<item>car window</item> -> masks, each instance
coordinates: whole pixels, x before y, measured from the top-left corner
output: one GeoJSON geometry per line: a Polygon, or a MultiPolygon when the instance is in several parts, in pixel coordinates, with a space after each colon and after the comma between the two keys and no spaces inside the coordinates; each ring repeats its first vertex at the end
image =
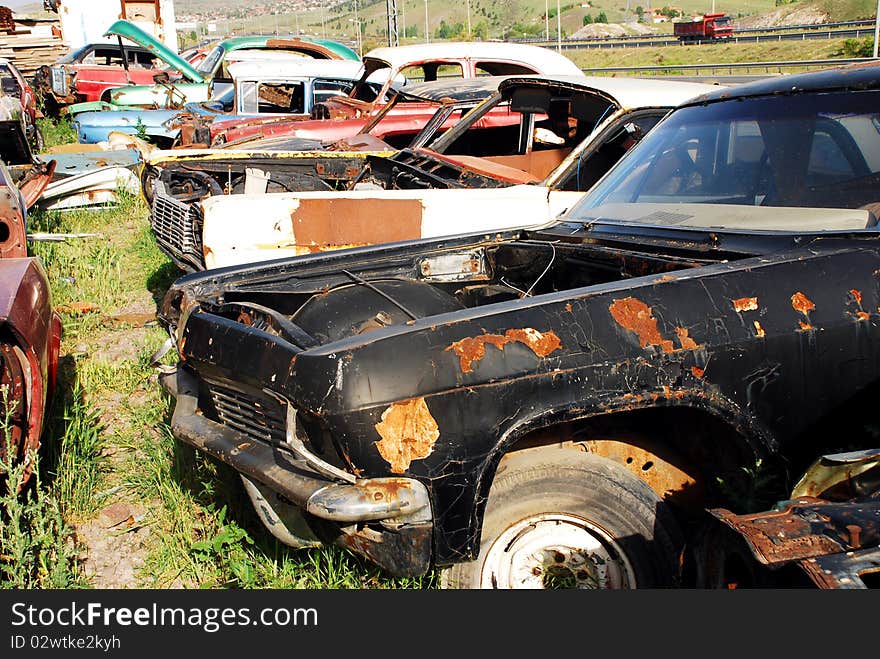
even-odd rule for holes
{"type": "Polygon", "coordinates": [[[521,75],[536,74],[540,72],[531,67],[521,64],[508,62],[480,61],[475,64],[476,76],[521,75]]]}
{"type": "Polygon", "coordinates": [[[405,67],[400,70],[408,82],[432,82],[440,79],[457,78],[463,78],[464,74],[462,65],[457,63],[433,62],[426,62],[405,67]]]}
{"type": "Polygon", "coordinates": [[[348,80],[318,79],[313,82],[313,103],[318,103],[334,96],[347,96],[350,92],[355,82],[348,80]]]}
{"type": "Polygon", "coordinates": [[[582,204],[611,203],[704,203],[827,208],[860,208],[880,200],[880,91],[855,92],[764,97],[717,103],[713,106],[680,109],[650,134],[582,204]]]}
{"type": "Polygon", "coordinates": [[[261,83],[245,82],[241,84],[241,95],[242,99],[240,112],[246,114],[277,113],[292,113],[301,114],[305,112],[304,103],[304,87],[302,82],[289,82],[279,83],[265,82],[261,83]]]}

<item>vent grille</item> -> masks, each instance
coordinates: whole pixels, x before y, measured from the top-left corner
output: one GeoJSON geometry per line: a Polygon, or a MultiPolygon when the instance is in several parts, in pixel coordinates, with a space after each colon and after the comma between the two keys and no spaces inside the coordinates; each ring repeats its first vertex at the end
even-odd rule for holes
{"type": "Polygon", "coordinates": [[[205,391],[209,397],[217,417],[217,421],[251,438],[276,444],[284,444],[286,437],[286,415],[281,403],[269,397],[258,397],[240,392],[215,382],[205,381],[205,391]]]}
{"type": "Polygon", "coordinates": [[[166,193],[162,182],[157,182],[151,215],[151,224],[158,245],[175,260],[182,260],[194,264],[200,269],[204,268],[202,250],[200,213],[196,205],[191,205],[180,202],[166,193]]]}

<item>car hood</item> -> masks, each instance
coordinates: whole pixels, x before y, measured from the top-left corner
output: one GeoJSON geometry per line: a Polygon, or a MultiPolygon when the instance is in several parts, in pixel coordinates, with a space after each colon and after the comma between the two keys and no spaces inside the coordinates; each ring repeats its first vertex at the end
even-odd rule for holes
{"type": "Polygon", "coordinates": [[[161,42],[129,21],[119,20],[112,24],[103,36],[115,36],[125,38],[149,50],[164,62],[182,74],[186,78],[192,82],[205,82],[205,78],[185,60],[175,53],[161,42]]]}

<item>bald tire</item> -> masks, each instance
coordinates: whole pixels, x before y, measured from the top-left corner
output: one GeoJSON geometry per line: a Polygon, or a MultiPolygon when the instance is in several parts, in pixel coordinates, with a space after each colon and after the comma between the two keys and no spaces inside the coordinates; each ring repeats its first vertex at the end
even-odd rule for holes
{"type": "Polygon", "coordinates": [[[518,586],[497,583],[481,584],[481,576],[491,551],[496,566],[502,562],[497,557],[503,546],[513,547],[510,535],[516,528],[539,515],[558,514],[587,522],[589,526],[610,538],[612,551],[623,554],[630,567],[631,582],[625,587],[648,588],[675,587],[678,583],[682,539],[677,523],[668,508],[651,488],[622,466],[605,458],[575,450],[550,449],[539,451],[529,450],[503,458],[491,487],[483,522],[479,555],[475,561],[457,564],[443,571],[440,582],[444,588],[464,589],[518,586]],[[507,532],[503,545],[497,542],[507,532]]]}

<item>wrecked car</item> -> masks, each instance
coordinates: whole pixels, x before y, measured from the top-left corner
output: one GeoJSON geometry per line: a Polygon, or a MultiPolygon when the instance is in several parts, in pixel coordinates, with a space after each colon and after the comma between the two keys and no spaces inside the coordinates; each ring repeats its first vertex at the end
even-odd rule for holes
{"type": "Polygon", "coordinates": [[[294,116],[307,117],[313,105],[331,95],[348,93],[357,78],[360,64],[350,60],[315,60],[299,57],[288,59],[280,58],[282,62],[260,61],[238,61],[227,68],[234,84],[228,92],[201,103],[187,103],[183,111],[171,109],[111,109],[77,113],[72,123],[80,143],[96,143],[106,140],[110,132],[117,131],[143,135],[161,147],[170,147],[177,142],[182,129],[187,131],[190,136],[203,126],[207,126],[216,118],[247,118],[255,116],[294,116]]]}
{"type": "Polygon", "coordinates": [[[446,587],[652,587],[680,585],[682,558],[706,509],[730,506],[719,477],[731,488],[757,458],[801,474],[818,454],[870,448],[880,370],[877,274],[880,270],[876,206],[880,192],[880,66],[864,65],[782,77],[708,93],[675,109],[637,144],[567,213],[549,226],[386,244],[227,268],[182,277],[169,289],[160,314],[181,359],[159,377],[175,400],[171,431],[178,440],[238,470],[258,514],[274,536],[295,547],[337,542],[396,575],[416,575],[439,566],[446,587]]]}
{"type": "Polygon", "coordinates": [[[35,151],[41,151],[44,145],[44,137],[36,122],[38,117],[43,117],[37,107],[35,91],[12,61],[5,58],[0,58],[0,83],[2,83],[2,92],[7,95],[18,99],[22,106],[27,138],[35,151]]]}
{"type": "MultiPolygon", "coordinates": [[[[53,113],[76,103],[109,100],[109,90],[118,87],[135,83],[152,83],[155,75],[163,72],[162,63],[147,47],[123,42],[118,44],[106,43],[85,45],[68,53],[49,66],[40,66],[34,74],[34,87],[40,93],[53,113]]],[[[171,53],[174,57],[170,75],[194,75],[195,73],[185,60],[171,53]]],[[[139,28],[131,24],[132,29],[142,33],[139,28]]]]}
{"type": "MultiPolygon", "coordinates": [[[[344,190],[361,172],[368,156],[390,157],[396,153],[395,145],[408,142],[413,149],[428,144],[457,123],[463,115],[497,90],[497,77],[485,77],[461,81],[434,82],[408,86],[409,91],[400,93],[358,134],[351,138],[325,142],[295,138],[271,138],[220,149],[178,149],[154,152],[146,160],[141,176],[143,194],[151,208],[151,223],[158,245],[182,270],[204,269],[201,228],[200,199],[214,195],[262,194],[296,190],[344,190]],[[427,105],[435,108],[434,116],[426,123],[419,117],[427,105]],[[417,106],[414,113],[408,109],[417,106]]],[[[511,118],[505,110],[484,116],[480,124],[487,129],[512,124],[511,118]]]]}
{"type": "Polygon", "coordinates": [[[12,465],[24,462],[26,480],[32,471],[33,454],[38,450],[48,407],[55,387],[62,331],[60,318],[52,308],[49,284],[40,258],[28,257],[26,228],[27,204],[40,194],[25,194],[26,188],[19,190],[4,161],[0,159],[0,329],[0,412],[6,421],[0,442],[0,476],[12,465]]]}
{"type": "MultiPolygon", "coordinates": [[[[414,144],[392,156],[367,155],[364,167],[342,192],[338,186],[301,186],[293,192],[259,194],[271,190],[256,180],[263,166],[256,162],[238,164],[250,168],[239,186],[249,186],[247,194],[225,196],[217,194],[223,183],[222,159],[214,165],[220,179],[217,191],[198,193],[202,181],[183,188],[180,183],[195,174],[165,167],[160,176],[151,216],[156,242],[178,262],[185,261],[190,269],[211,268],[368,244],[546,223],[572,205],[623,153],[675,106],[714,87],[705,84],[662,80],[642,80],[595,77],[512,76],[474,79],[495,88],[493,95],[432,143],[414,144]],[[170,197],[179,191],[193,194],[185,201],[170,197]],[[248,217],[248,232],[242,232],[241,217],[248,217]]],[[[312,162],[331,170],[331,160],[312,157],[312,162]]],[[[266,163],[270,179],[275,167],[266,163]]]]}
{"type": "MultiPolygon", "coordinates": [[[[219,43],[198,63],[193,72],[184,71],[187,81],[159,79],[153,84],[129,85],[112,90],[104,100],[114,105],[126,107],[157,108],[183,108],[186,103],[207,101],[212,93],[211,82],[215,83],[213,93],[220,93],[219,84],[231,85],[227,67],[232,63],[229,56],[234,52],[260,50],[296,54],[306,58],[322,60],[337,59],[360,61],[359,55],[346,45],[331,40],[302,38],[282,39],[272,36],[243,36],[229,38],[219,43]]],[[[179,57],[141,31],[137,32],[132,25],[119,21],[109,28],[107,35],[120,35],[147,46],[159,57],[180,69],[179,57]]]]}
{"type": "MultiPolygon", "coordinates": [[[[531,45],[494,42],[440,43],[375,48],[364,55],[361,77],[347,96],[336,96],[317,104],[312,111],[312,121],[302,121],[255,119],[246,121],[217,121],[211,127],[211,145],[235,142],[250,137],[286,136],[313,139],[328,139],[330,129],[333,138],[340,139],[353,136],[391,99],[396,89],[405,89],[407,84],[450,79],[467,79],[479,77],[533,74],[583,76],[583,72],[568,58],[549,49],[531,45]],[[375,80],[385,81],[377,90],[375,80]]],[[[426,108],[421,121],[429,119],[433,110],[426,108]]]]}

